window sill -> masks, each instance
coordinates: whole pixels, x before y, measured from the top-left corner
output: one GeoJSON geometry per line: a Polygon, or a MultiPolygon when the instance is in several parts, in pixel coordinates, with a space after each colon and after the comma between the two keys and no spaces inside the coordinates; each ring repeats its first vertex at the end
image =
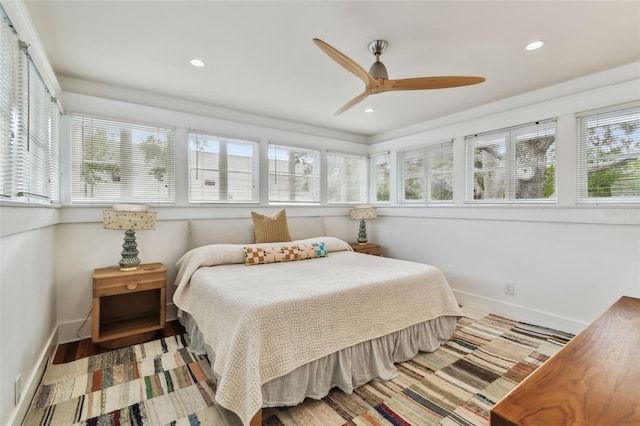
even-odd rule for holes
{"type": "Polygon", "coordinates": [[[20,207],[43,208],[61,208],[63,204],[59,203],[52,203],[36,200],[29,201],[15,200],[0,200],[0,207],[20,207]]]}

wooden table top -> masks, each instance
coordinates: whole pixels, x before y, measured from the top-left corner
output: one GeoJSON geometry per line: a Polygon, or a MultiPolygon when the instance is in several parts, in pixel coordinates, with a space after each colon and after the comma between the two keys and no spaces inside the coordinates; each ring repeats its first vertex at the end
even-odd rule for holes
{"type": "Polygon", "coordinates": [[[560,425],[640,425],[640,299],[626,296],[621,298],[604,313],[501,400],[491,411],[491,426],[518,425],[541,425],[545,426],[560,425]]]}

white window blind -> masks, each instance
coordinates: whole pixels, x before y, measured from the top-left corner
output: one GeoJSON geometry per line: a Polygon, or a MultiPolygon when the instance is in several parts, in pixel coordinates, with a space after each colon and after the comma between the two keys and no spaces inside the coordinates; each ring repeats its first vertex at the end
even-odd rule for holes
{"type": "Polygon", "coordinates": [[[320,203],[320,153],[316,150],[298,148],[269,144],[268,156],[269,162],[269,201],[277,203],[320,203]]]}
{"type": "Polygon", "coordinates": [[[412,201],[426,200],[426,167],[425,154],[424,150],[417,150],[415,151],[407,151],[398,156],[402,158],[402,166],[401,168],[403,175],[401,192],[403,201],[407,202],[412,201]]]}
{"type": "Polygon", "coordinates": [[[450,141],[414,150],[403,151],[398,153],[399,169],[402,177],[401,182],[401,198],[403,203],[432,203],[453,202],[453,142],[450,141]]]}
{"type": "Polygon", "coordinates": [[[365,156],[360,156],[336,153],[331,152],[327,154],[327,197],[328,203],[363,203],[367,202],[368,175],[367,170],[367,160],[365,156]]]}
{"type": "Polygon", "coordinates": [[[640,202],[640,105],[630,107],[588,112],[579,116],[578,121],[578,156],[577,178],[578,200],[585,202],[640,202]]]}
{"type": "Polygon", "coordinates": [[[373,193],[373,202],[378,203],[389,203],[390,199],[389,184],[390,186],[390,157],[389,153],[376,155],[371,157],[371,177],[373,193]]]}
{"type": "Polygon", "coordinates": [[[555,202],[555,154],[556,124],[555,120],[548,120],[511,128],[466,137],[467,155],[467,201],[484,202],[555,202]]]}
{"type": "Polygon", "coordinates": [[[4,13],[0,13],[3,19],[0,30],[0,136],[2,143],[0,150],[0,194],[3,199],[30,202],[45,202],[54,203],[59,201],[59,148],[58,125],[60,113],[55,99],[51,97],[47,88],[38,73],[28,54],[26,45],[19,40],[4,13]]]}
{"type": "Polygon", "coordinates": [[[18,143],[19,134],[18,130],[20,109],[19,105],[20,85],[17,77],[21,74],[21,67],[26,65],[26,58],[22,57],[19,47],[19,40],[6,22],[2,22],[0,26],[0,133],[0,161],[0,180],[0,192],[3,199],[10,199],[12,195],[12,183],[18,143]]]}
{"type": "Polygon", "coordinates": [[[259,203],[259,144],[255,142],[221,137],[197,133],[189,133],[189,202],[259,203]]]}
{"type": "Polygon", "coordinates": [[[173,203],[175,198],[175,164],[174,133],[172,129],[161,128],[74,115],[72,119],[72,203],[83,203],[143,202],[148,203],[173,203]]]}
{"type": "Polygon", "coordinates": [[[51,101],[46,89],[39,79],[32,64],[30,64],[29,81],[29,133],[27,149],[29,154],[27,163],[24,169],[19,169],[18,173],[26,177],[24,189],[30,195],[47,198],[49,181],[48,177],[50,170],[50,144],[51,138],[50,115],[51,101]]]}

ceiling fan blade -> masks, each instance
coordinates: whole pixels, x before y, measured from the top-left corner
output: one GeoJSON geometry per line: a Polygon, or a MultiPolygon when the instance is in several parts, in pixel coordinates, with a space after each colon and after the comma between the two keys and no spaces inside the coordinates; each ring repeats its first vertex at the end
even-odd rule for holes
{"type": "Polygon", "coordinates": [[[383,91],[410,90],[423,90],[449,88],[471,85],[477,84],[486,80],[482,77],[466,76],[437,76],[435,77],[426,77],[412,78],[393,80],[383,80],[383,91]]]}
{"type": "Polygon", "coordinates": [[[330,45],[320,39],[314,38],[313,41],[319,48],[340,65],[348,71],[355,75],[363,81],[366,86],[377,85],[376,81],[370,74],[351,59],[330,45]]]}
{"type": "Polygon", "coordinates": [[[348,102],[342,107],[337,111],[334,114],[334,116],[337,116],[356,105],[361,102],[366,98],[369,96],[369,92],[366,90],[348,102]]]}

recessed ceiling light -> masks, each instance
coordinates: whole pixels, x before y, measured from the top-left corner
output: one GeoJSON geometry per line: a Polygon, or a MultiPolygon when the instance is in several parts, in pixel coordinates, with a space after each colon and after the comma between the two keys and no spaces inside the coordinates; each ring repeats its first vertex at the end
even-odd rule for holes
{"type": "Polygon", "coordinates": [[[374,111],[374,109],[372,108],[367,108],[363,111],[366,113],[373,113],[374,111]]]}
{"type": "Polygon", "coordinates": [[[201,67],[205,66],[205,64],[202,60],[196,59],[191,59],[190,62],[190,64],[196,67],[201,67]]]}
{"type": "Polygon", "coordinates": [[[527,50],[535,50],[543,46],[545,42],[541,41],[534,41],[530,43],[525,47],[526,49],[527,50]]]}

